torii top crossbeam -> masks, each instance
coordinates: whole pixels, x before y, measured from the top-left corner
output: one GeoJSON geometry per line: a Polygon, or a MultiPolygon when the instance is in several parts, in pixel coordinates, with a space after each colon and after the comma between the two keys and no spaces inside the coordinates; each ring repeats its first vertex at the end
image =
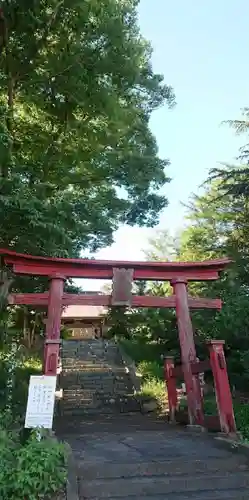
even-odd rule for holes
{"type": "Polygon", "coordinates": [[[223,271],[230,262],[227,258],[205,261],[191,262],[164,262],[158,261],[154,262],[94,260],[86,259],[73,259],[50,257],[34,256],[26,254],[17,253],[7,249],[0,249],[0,255],[2,255],[5,264],[13,266],[14,272],[18,274],[52,276],[57,274],[61,274],[66,278],[70,278],[113,279],[113,269],[118,268],[131,269],[133,272],[133,280],[147,280],[170,281],[178,278],[182,278],[188,281],[197,281],[216,280],[219,276],[219,272],[223,271]]]}

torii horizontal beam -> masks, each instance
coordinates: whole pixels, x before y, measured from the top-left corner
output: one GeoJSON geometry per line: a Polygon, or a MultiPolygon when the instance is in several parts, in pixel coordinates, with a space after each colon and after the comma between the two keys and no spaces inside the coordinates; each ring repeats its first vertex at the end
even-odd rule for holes
{"type": "MultiPolygon", "coordinates": [[[[112,299],[111,295],[100,295],[72,294],[64,293],[62,301],[63,306],[74,305],[88,305],[108,307],[112,305],[112,299]]],[[[131,307],[176,308],[176,299],[174,295],[168,297],[146,296],[139,296],[133,295],[131,307]]],[[[48,304],[48,299],[49,295],[47,291],[46,293],[37,293],[15,294],[9,295],[8,300],[9,305],[22,305],[45,306],[48,304]]],[[[221,309],[222,305],[222,301],[220,299],[200,298],[196,298],[188,297],[188,303],[190,308],[195,309],[221,309]]]]}
{"type": "Polygon", "coordinates": [[[5,264],[13,267],[14,272],[18,274],[52,276],[59,274],[67,278],[109,279],[113,279],[113,269],[118,268],[133,269],[133,280],[149,280],[170,281],[176,278],[183,278],[190,281],[199,281],[214,280],[218,279],[219,275],[231,261],[228,259],[221,259],[199,262],[163,262],[159,261],[155,262],[110,261],[83,259],[71,259],[35,256],[17,253],[7,249],[0,249],[0,254],[3,258],[5,264]]]}

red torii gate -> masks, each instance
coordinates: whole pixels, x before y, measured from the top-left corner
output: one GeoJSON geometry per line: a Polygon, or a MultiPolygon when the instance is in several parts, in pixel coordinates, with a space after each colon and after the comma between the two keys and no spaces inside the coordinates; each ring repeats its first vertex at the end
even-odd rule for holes
{"type": "Polygon", "coordinates": [[[197,360],[192,325],[190,315],[190,308],[221,309],[221,299],[190,298],[187,292],[187,285],[189,281],[201,281],[218,280],[220,272],[224,270],[230,261],[226,259],[221,259],[199,262],[141,262],[109,261],[82,259],[51,258],[22,254],[6,249],[0,249],[4,264],[11,267],[16,274],[47,276],[50,280],[49,292],[33,294],[13,294],[9,296],[9,304],[43,305],[48,305],[48,315],[46,325],[46,336],[44,354],[44,374],[49,375],[56,375],[59,353],[61,317],[62,307],[70,304],[99,305],[108,306],[115,305],[138,307],[160,307],[175,308],[176,312],[181,352],[182,367],[186,388],[188,403],[190,424],[203,422],[202,399],[198,374],[193,374],[191,367],[197,360]],[[64,293],[64,281],[68,278],[113,279],[113,295],[80,295],[64,293]],[[170,281],[174,293],[171,297],[137,296],[132,295],[132,280],[170,281]]]}

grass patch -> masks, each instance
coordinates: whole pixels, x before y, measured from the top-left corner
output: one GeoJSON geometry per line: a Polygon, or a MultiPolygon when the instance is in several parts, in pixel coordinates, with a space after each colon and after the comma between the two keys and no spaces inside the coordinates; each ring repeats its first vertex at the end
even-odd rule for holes
{"type": "Polygon", "coordinates": [[[137,365],[138,372],[145,378],[151,378],[156,379],[160,381],[163,381],[163,367],[156,362],[144,361],[140,361],[137,365]]]}
{"type": "MultiPolygon", "coordinates": [[[[246,442],[249,442],[249,404],[241,403],[238,400],[234,399],[233,402],[234,413],[236,422],[237,429],[241,434],[243,438],[246,442]]],[[[204,411],[205,415],[217,415],[218,413],[215,396],[213,395],[208,397],[204,398],[204,411]]]]}
{"type": "Polygon", "coordinates": [[[142,383],[141,388],[140,395],[146,399],[148,398],[151,399],[155,399],[157,402],[159,407],[162,409],[164,408],[166,397],[166,391],[165,384],[161,381],[154,379],[145,379],[142,383]]]}
{"type": "Polygon", "coordinates": [[[167,398],[165,385],[163,377],[163,363],[160,356],[162,350],[162,346],[158,346],[158,344],[152,343],[148,343],[136,342],[128,340],[123,340],[121,344],[126,353],[133,359],[136,364],[137,370],[142,378],[140,396],[146,399],[152,399],[156,400],[160,409],[164,409],[167,398]]]}
{"type": "MultiPolygon", "coordinates": [[[[249,442],[249,403],[240,403],[238,400],[234,399],[233,402],[234,413],[236,422],[237,430],[241,433],[242,437],[245,442],[249,442]]],[[[216,400],[214,395],[204,396],[204,414],[208,416],[213,416],[218,414],[216,400]]],[[[180,404],[180,409],[187,409],[187,400],[183,399],[180,404]]]]}

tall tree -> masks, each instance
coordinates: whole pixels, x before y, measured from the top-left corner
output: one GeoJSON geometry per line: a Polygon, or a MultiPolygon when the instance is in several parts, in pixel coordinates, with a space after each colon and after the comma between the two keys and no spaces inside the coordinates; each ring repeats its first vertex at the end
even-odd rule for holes
{"type": "Polygon", "coordinates": [[[179,236],[174,237],[166,230],[158,230],[154,237],[150,238],[148,242],[148,248],[144,250],[144,255],[145,253],[146,260],[152,260],[156,261],[161,260],[165,261],[176,260],[178,255],[178,242],[179,236]]]}
{"type": "Polygon", "coordinates": [[[0,174],[1,181],[0,208],[2,222],[0,244],[31,253],[71,256],[76,255],[84,248],[94,250],[111,242],[113,232],[121,222],[143,225],[156,224],[158,213],[167,203],[166,198],[158,194],[158,189],[168,181],[165,171],[168,161],[159,159],[155,140],[149,129],[149,119],[152,111],[166,101],[171,106],[175,100],[172,88],[164,84],[161,76],[153,73],[150,60],[151,48],[139,32],[136,9],[138,4],[137,0],[61,0],[44,0],[28,2],[24,0],[5,1],[1,2],[0,21],[0,174]]]}
{"type": "Polygon", "coordinates": [[[237,198],[239,197],[242,203],[249,197],[249,145],[248,141],[249,125],[249,108],[244,108],[242,111],[242,115],[240,119],[230,120],[223,122],[228,125],[233,129],[234,129],[237,135],[241,135],[246,137],[246,142],[240,149],[238,159],[240,164],[234,165],[230,165],[228,164],[222,165],[218,168],[211,169],[209,179],[220,179],[220,194],[230,194],[237,198]]]}

